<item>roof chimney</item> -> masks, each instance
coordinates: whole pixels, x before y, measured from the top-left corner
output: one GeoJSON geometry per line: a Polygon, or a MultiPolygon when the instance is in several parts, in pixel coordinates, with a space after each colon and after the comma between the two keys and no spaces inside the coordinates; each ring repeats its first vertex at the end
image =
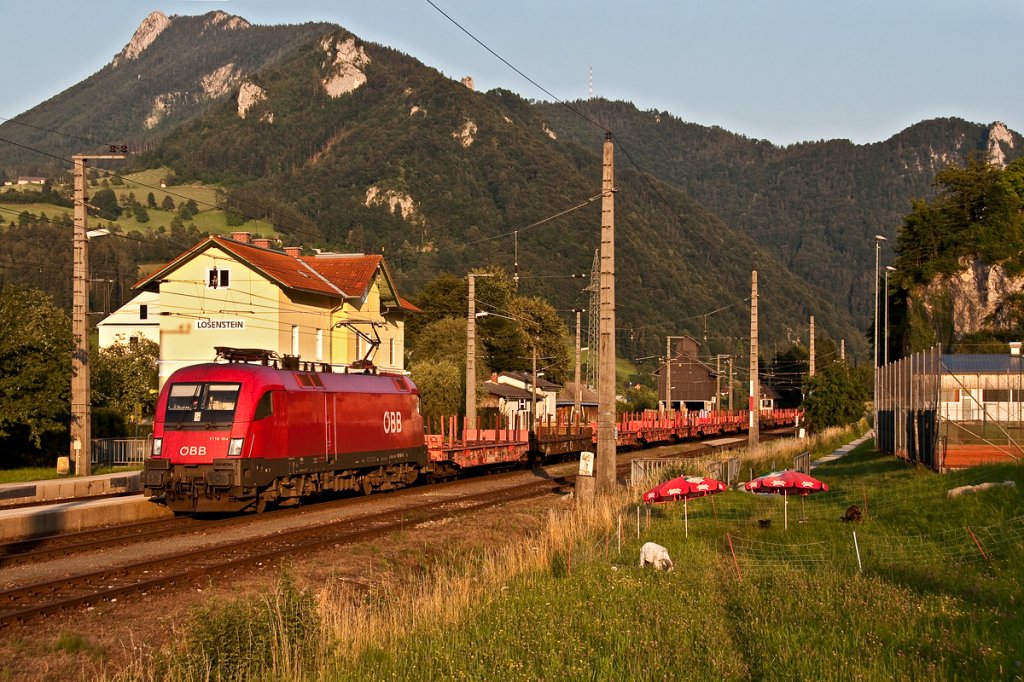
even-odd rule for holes
{"type": "Polygon", "coordinates": [[[231,235],[232,240],[242,243],[249,244],[250,242],[251,232],[232,232],[231,235]]]}
{"type": "Polygon", "coordinates": [[[255,238],[252,240],[252,244],[260,248],[268,249],[270,248],[271,240],[267,238],[255,238]]]}
{"type": "Polygon", "coordinates": [[[302,254],[302,246],[286,246],[283,251],[288,255],[295,258],[299,258],[302,254]]]}
{"type": "Polygon", "coordinates": [[[1022,342],[1016,341],[1012,341],[1014,342],[1009,342],[1010,354],[1012,356],[1020,356],[1021,352],[1022,342]]]}

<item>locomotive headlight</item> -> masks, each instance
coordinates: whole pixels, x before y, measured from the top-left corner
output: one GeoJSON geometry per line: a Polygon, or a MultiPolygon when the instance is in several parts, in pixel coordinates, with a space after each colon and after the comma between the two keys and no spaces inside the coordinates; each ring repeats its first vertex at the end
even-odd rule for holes
{"type": "Polygon", "coordinates": [[[162,450],[162,438],[156,438],[153,440],[152,451],[152,456],[157,457],[161,456],[162,450]]]}
{"type": "Polygon", "coordinates": [[[229,440],[228,456],[240,456],[242,453],[244,438],[234,438],[229,440]]]}

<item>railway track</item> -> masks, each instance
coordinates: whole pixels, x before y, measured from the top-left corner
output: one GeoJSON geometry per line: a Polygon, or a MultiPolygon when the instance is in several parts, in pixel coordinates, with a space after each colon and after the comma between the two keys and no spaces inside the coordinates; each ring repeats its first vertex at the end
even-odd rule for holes
{"type": "MultiPolygon", "coordinates": [[[[476,513],[498,505],[565,492],[575,479],[575,474],[555,476],[480,493],[459,494],[443,499],[403,505],[397,509],[371,512],[328,523],[260,534],[245,539],[211,543],[201,548],[168,553],[116,567],[73,574],[0,591],[0,628],[102,601],[188,585],[236,570],[270,565],[283,558],[314,552],[326,547],[371,540],[431,520],[476,513]]],[[[329,510],[334,506],[375,502],[381,498],[373,496],[329,501],[307,507],[278,510],[269,515],[251,515],[212,519],[186,517],[85,531],[0,545],[0,567],[52,560],[73,554],[198,532],[206,536],[213,530],[259,523],[267,519],[284,519],[290,516],[329,510]]],[[[680,452],[678,445],[661,448],[667,457],[696,457],[716,448],[705,445],[680,452]]],[[[620,481],[627,475],[633,454],[618,457],[616,476],[620,481]]],[[[413,487],[386,496],[391,502],[424,491],[423,487],[413,487]]],[[[466,481],[458,481],[430,486],[431,491],[450,489],[466,481]]],[[[558,469],[565,472],[569,465],[560,465],[558,469]]],[[[516,475],[496,474],[493,478],[516,475]]]]}
{"type": "Polygon", "coordinates": [[[345,520],[235,541],[224,542],[198,549],[175,553],[108,569],[64,576],[0,592],[0,627],[25,622],[34,618],[98,602],[196,582],[231,571],[250,567],[270,565],[281,559],[318,550],[323,548],[368,540],[427,521],[475,513],[499,505],[564,492],[572,478],[538,479],[501,490],[469,494],[407,506],[401,509],[369,513],[345,520]]]}

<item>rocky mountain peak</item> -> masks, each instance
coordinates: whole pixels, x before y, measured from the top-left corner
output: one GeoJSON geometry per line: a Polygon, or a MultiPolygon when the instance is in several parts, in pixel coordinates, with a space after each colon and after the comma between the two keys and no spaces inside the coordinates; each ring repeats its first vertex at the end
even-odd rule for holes
{"type": "Polygon", "coordinates": [[[251,27],[250,22],[240,17],[228,14],[222,11],[218,10],[206,15],[203,29],[216,28],[224,30],[229,30],[246,29],[251,27]]]}
{"type": "Polygon", "coordinates": [[[125,62],[136,59],[170,24],[172,20],[160,11],[153,11],[144,19],[129,42],[111,63],[114,68],[125,62]]]}
{"type": "Polygon", "coordinates": [[[989,163],[994,166],[1002,167],[1006,167],[1006,151],[1014,149],[1014,140],[1013,135],[1003,122],[997,121],[989,126],[987,138],[987,158],[989,163]]]}

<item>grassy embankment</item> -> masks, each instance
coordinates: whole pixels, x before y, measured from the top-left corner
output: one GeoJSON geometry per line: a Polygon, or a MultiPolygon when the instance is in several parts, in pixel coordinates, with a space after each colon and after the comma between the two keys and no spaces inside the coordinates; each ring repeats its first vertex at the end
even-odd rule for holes
{"type": "MultiPolygon", "coordinates": [[[[261,600],[216,605],[196,615],[177,640],[188,644],[142,658],[124,677],[153,679],[376,679],[1021,679],[1024,654],[1021,561],[1024,557],[1024,477],[1019,467],[1000,464],[942,476],[862,448],[815,471],[833,490],[789,504],[789,529],[783,528],[784,499],[732,492],[688,503],[686,524],[681,503],[659,506],[636,517],[640,485],[590,507],[549,514],[543,532],[473,556],[454,556],[403,575],[381,573],[368,593],[339,582],[302,591],[285,579],[276,593],[261,600]],[[677,569],[667,574],[637,568],[638,546],[650,539],[669,548],[677,569]],[[962,483],[1013,480],[1019,485],[948,500],[945,491],[962,483]],[[863,507],[865,521],[845,524],[839,518],[850,503],[863,507]]],[[[744,465],[760,473],[807,447],[806,440],[743,454],[744,465]]],[[[810,444],[818,457],[856,434],[834,432],[810,444]]]]}

